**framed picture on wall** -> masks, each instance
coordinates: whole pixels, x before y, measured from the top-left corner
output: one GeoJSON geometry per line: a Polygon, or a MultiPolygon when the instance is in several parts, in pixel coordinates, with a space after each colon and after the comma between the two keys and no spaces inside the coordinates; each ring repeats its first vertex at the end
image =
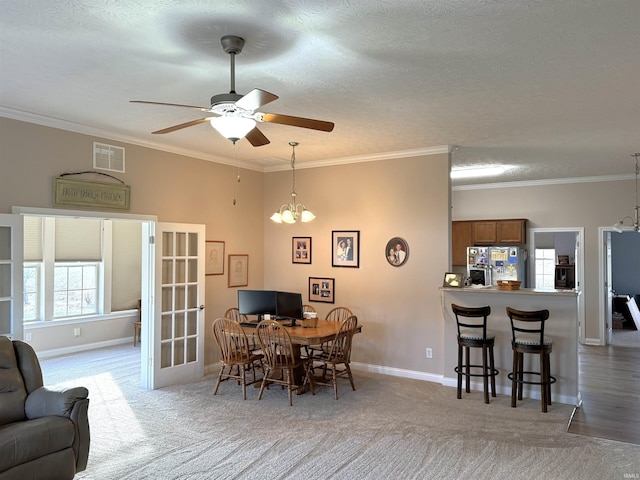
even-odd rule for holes
{"type": "Polygon", "coordinates": [[[558,265],[569,265],[569,256],[567,255],[558,255],[557,261],[558,265]]]}
{"type": "Polygon", "coordinates": [[[311,264],[311,237],[292,237],[292,263],[297,264],[311,264]]]}
{"type": "Polygon", "coordinates": [[[228,287],[239,287],[248,285],[248,254],[230,254],[228,257],[228,287]]]}
{"type": "Polygon", "coordinates": [[[308,295],[309,301],[313,302],[334,303],[335,299],[335,279],[331,278],[309,277],[309,290],[308,295]]]}
{"type": "Polygon", "coordinates": [[[224,257],[225,241],[206,241],[205,246],[206,259],[205,262],[205,275],[220,275],[224,274],[224,257]]]}
{"type": "Polygon", "coordinates": [[[348,267],[359,268],[359,243],[360,231],[332,231],[332,267],[348,267]]]}
{"type": "Polygon", "coordinates": [[[403,239],[399,237],[394,237],[387,242],[385,249],[385,255],[387,260],[389,264],[395,267],[399,267],[406,263],[408,259],[409,253],[409,247],[407,242],[403,239]]]}

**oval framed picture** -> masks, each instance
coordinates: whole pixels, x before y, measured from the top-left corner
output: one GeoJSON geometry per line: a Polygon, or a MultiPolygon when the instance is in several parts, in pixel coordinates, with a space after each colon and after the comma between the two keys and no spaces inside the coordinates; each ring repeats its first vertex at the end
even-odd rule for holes
{"type": "Polygon", "coordinates": [[[385,250],[385,256],[389,264],[396,267],[402,266],[408,260],[409,252],[409,247],[406,241],[399,237],[394,237],[387,242],[385,250]]]}

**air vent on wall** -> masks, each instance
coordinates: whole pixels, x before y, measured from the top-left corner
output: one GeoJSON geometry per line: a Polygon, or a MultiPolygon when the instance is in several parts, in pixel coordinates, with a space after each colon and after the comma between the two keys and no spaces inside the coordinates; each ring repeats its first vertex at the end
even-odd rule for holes
{"type": "Polygon", "coordinates": [[[104,170],[123,173],[125,172],[125,152],[124,148],[100,143],[94,142],[93,158],[94,160],[93,164],[94,168],[104,170]]]}

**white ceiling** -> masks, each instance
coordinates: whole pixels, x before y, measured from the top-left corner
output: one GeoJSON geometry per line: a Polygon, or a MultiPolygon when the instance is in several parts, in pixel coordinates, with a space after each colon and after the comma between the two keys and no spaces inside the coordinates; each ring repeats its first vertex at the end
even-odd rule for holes
{"type": "MultiPolygon", "coordinates": [[[[594,176],[633,177],[634,161],[630,154],[640,151],[640,0],[235,0],[137,0],[2,0],[0,7],[0,115],[190,154],[211,160],[269,170],[287,168],[290,155],[289,141],[298,141],[297,166],[301,167],[435,151],[441,146],[454,145],[453,165],[502,164],[515,167],[505,175],[482,180],[489,183],[594,176]],[[247,43],[236,61],[236,90],[242,94],[259,87],[281,97],[263,108],[269,112],[334,121],[336,126],[332,134],[270,123],[258,125],[272,143],[255,149],[244,139],[234,146],[205,123],[164,135],[150,135],[152,131],[203,117],[197,110],[128,103],[133,99],[208,106],[211,95],[230,91],[229,57],[222,49],[219,38],[228,34],[242,36],[247,43]]],[[[480,182],[457,180],[454,185],[480,182]]]]}

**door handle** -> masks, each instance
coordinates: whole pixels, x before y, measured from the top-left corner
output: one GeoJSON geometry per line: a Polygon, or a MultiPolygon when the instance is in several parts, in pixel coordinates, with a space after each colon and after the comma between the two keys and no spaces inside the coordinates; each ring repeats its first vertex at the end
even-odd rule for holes
{"type": "Polygon", "coordinates": [[[199,310],[204,310],[205,308],[205,306],[204,305],[200,305],[199,310]]]}

